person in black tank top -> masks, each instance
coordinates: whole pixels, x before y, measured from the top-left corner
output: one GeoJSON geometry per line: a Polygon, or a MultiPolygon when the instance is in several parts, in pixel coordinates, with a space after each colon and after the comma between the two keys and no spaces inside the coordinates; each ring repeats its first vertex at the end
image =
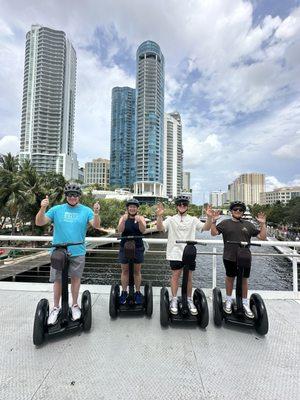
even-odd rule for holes
{"type": "MultiPolygon", "coordinates": [[[[117,230],[121,235],[122,237],[134,235],[135,236],[142,236],[146,229],[146,223],[144,217],[138,214],[139,203],[137,199],[132,199],[126,202],[126,213],[120,218],[117,230]]],[[[135,298],[136,304],[141,304],[142,300],[142,296],[140,291],[141,279],[142,281],[141,272],[141,265],[144,260],[144,245],[143,245],[142,237],[135,240],[135,244],[134,275],[135,289],[136,287],[135,298]]],[[[119,261],[121,265],[121,279],[122,291],[120,299],[121,304],[125,304],[128,293],[127,290],[129,279],[129,260],[126,258],[124,250],[125,239],[121,239],[119,254],[119,261]]]]}
{"type": "MultiPolygon", "coordinates": [[[[250,242],[251,237],[256,237],[261,240],[266,240],[266,216],[260,212],[256,218],[260,225],[260,229],[257,229],[251,222],[243,220],[242,217],[246,210],[246,206],[243,202],[235,201],[230,204],[230,210],[232,215],[232,219],[226,219],[222,221],[217,225],[215,223],[219,216],[215,217],[212,224],[211,231],[212,236],[222,234],[224,243],[223,261],[226,272],[225,287],[226,285],[226,300],[224,310],[227,314],[232,314],[232,294],[235,277],[237,276],[237,254],[239,245],[237,244],[228,243],[227,241],[250,242]]],[[[244,273],[242,283],[242,292],[244,312],[250,318],[255,318],[249,306],[248,297],[248,279],[250,275],[251,263],[251,254],[250,249],[246,248],[244,251],[243,262],[244,273]]]]}

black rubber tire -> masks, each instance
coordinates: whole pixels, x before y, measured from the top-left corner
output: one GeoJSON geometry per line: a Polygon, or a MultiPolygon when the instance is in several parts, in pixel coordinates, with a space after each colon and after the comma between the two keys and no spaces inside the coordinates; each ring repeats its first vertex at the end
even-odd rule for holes
{"type": "Polygon", "coordinates": [[[144,288],[145,306],[145,311],[147,316],[150,317],[152,316],[153,310],[153,292],[151,283],[147,283],[144,288]]]}
{"type": "Polygon", "coordinates": [[[45,334],[47,331],[47,321],[49,314],[49,303],[47,299],[41,299],[38,304],[36,310],[34,321],[33,332],[33,341],[34,345],[39,346],[43,343],[45,338],[45,334]]]}
{"type": "Polygon", "coordinates": [[[193,301],[198,311],[197,320],[198,320],[198,324],[201,328],[205,329],[207,326],[209,322],[209,313],[207,301],[206,297],[202,289],[197,288],[194,292],[193,299],[193,301]]]}
{"type": "Polygon", "coordinates": [[[214,322],[215,326],[219,327],[222,325],[223,315],[223,306],[221,290],[217,287],[216,286],[213,290],[213,315],[214,322]]]}
{"type": "Polygon", "coordinates": [[[269,327],[267,310],[266,309],[264,302],[262,298],[259,294],[255,293],[251,295],[250,300],[250,307],[255,316],[255,328],[257,332],[261,335],[266,335],[268,332],[269,327]]]}
{"type": "Polygon", "coordinates": [[[160,323],[162,327],[167,327],[169,324],[169,318],[170,320],[169,311],[169,296],[168,289],[165,287],[164,286],[161,290],[160,295],[160,323]]]}
{"type": "Polygon", "coordinates": [[[83,324],[83,330],[86,332],[90,331],[92,323],[92,304],[91,295],[89,291],[85,290],[82,295],[81,302],[81,308],[83,324]]]}
{"type": "Polygon", "coordinates": [[[118,313],[118,304],[119,300],[120,288],[118,284],[113,284],[111,287],[109,302],[109,314],[111,318],[116,318],[118,313]]]}

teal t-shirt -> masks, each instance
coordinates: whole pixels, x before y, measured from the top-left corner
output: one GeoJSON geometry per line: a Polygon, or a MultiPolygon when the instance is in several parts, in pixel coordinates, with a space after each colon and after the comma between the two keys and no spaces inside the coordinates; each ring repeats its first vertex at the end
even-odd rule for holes
{"type": "Polygon", "coordinates": [[[85,255],[86,251],[85,245],[84,243],[88,224],[94,217],[93,211],[89,207],[79,204],[74,207],[69,206],[66,202],[66,204],[54,206],[47,211],[45,215],[50,218],[54,226],[53,243],[61,243],[84,242],[80,245],[70,246],[68,249],[72,256],[85,255]]]}

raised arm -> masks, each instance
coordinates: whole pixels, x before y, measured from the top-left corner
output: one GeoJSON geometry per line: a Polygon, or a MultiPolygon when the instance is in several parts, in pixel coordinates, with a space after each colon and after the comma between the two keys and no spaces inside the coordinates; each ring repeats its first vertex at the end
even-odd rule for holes
{"type": "Polygon", "coordinates": [[[146,231],[146,222],[144,217],[140,215],[136,215],[135,217],[135,221],[138,223],[140,232],[143,233],[146,231]]]}
{"type": "Polygon", "coordinates": [[[266,218],[266,216],[264,213],[260,212],[257,216],[256,218],[259,223],[260,229],[260,231],[258,235],[257,236],[258,239],[262,240],[266,240],[267,236],[266,218]]]}
{"type": "Polygon", "coordinates": [[[216,227],[216,222],[220,216],[220,210],[213,210],[212,220],[211,227],[211,234],[212,236],[216,236],[220,234],[220,233],[216,227]]]}
{"type": "Polygon", "coordinates": [[[52,221],[51,220],[51,219],[46,216],[45,215],[46,210],[49,205],[49,199],[47,194],[46,197],[46,198],[41,201],[41,204],[40,209],[37,214],[35,220],[35,224],[38,226],[43,226],[52,221]]]}
{"type": "Polygon", "coordinates": [[[118,226],[117,228],[117,232],[121,234],[125,229],[125,223],[128,218],[128,213],[126,212],[119,220],[118,226]]]}
{"type": "Polygon", "coordinates": [[[158,203],[156,211],[157,221],[157,230],[160,231],[164,231],[163,220],[164,208],[162,203],[158,203]]]}
{"type": "Polygon", "coordinates": [[[213,211],[211,205],[208,205],[206,209],[204,209],[205,213],[206,213],[207,219],[202,229],[203,231],[207,231],[210,230],[212,222],[213,215],[213,211]]]}
{"type": "Polygon", "coordinates": [[[92,221],[90,221],[91,224],[94,229],[100,229],[101,220],[100,217],[99,213],[100,211],[100,204],[97,202],[96,202],[93,207],[94,212],[94,216],[92,221]]]}

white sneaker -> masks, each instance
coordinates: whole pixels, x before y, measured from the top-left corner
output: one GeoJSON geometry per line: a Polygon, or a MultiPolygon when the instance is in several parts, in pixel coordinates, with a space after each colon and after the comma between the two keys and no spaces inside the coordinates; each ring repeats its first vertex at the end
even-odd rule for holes
{"type": "Polygon", "coordinates": [[[243,304],[243,307],[245,315],[249,318],[253,319],[254,317],[254,315],[248,304],[243,304]]]}
{"type": "Polygon", "coordinates": [[[80,319],[81,317],[81,311],[78,305],[79,304],[76,304],[71,307],[72,316],[72,320],[75,321],[80,319]]]}
{"type": "Polygon", "coordinates": [[[170,310],[171,314],[176,315],[178,314],[178,302],[177,297],[173,297],[170,303],[170,310]]]}
{"type": "Polygon", "coordinates": [[[192,315],[197,315],[198,313],[197,309],[194,304],[192,300],[193,299],[188,299],[187,302],[188,302],[188,306],[189,310],[192,315]]]}
{"type": "Polygon", "coordinates": [[[223,308],[225,312],[225,313],[230,314],[232,313],[232,301],[230,300],[226,300],[225,304],[224,304],[223,308]]]}
{"type": "Polygon", "coordinates": [[[47,323],[48,325],[52,325],[56,324],[58,317],[58,316],[60,312],[60,307],[54,307],[51,311],[48,318],[47,323]]]}

